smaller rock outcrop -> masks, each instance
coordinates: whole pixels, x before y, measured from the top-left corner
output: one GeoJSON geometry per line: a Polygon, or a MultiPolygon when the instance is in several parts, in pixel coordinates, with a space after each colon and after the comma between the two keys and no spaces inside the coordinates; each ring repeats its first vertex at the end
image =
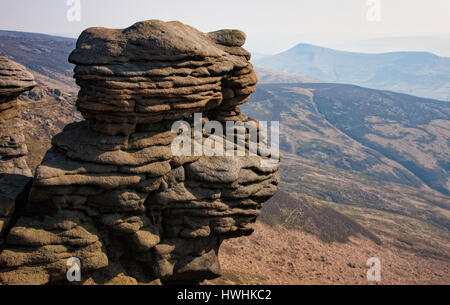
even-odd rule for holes
{"type": "Polygon", "coordinates": [[[0,248],[3,242],[3,234],[13,214],[15,205],[29,182],[31,178],[31,172],[25,160],[25,156],[27,151],[23,134],[23,126],[20,116],[20,110],[17,98],[20,94],[31,89],[36,85],[32,74],[26,70],[26,68],[4,56],[0,56],[0,234],[0,248]]]}

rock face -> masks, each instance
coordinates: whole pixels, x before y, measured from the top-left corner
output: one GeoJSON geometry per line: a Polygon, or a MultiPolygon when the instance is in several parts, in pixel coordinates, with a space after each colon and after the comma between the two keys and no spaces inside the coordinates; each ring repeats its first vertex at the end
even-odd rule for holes
{"type": "Polygon", "coordinates": [[[27,151],[23,134],[23,126],[20,116],[20,109],[18,105],[17,97],[22,93],[33,88],[36,84],[32,75],[22,65],[10,60],[6,57],[0,55],[0,248],[3,243],[3,238],[4,232],[13,214],[15,205],[21,198],[21,194],[31,179],[31,172],[27,165],[25,158],[27,151]]]}
{"type": "MultiPolygon", "coordinates": [[[[140,22],[122,30],[91,28],[82,33],[68,61],[76,64],[75,78],[80,88],[77,106],[86,121],[69,125],[53,139],[52,146],[36,172],[27,207],[7,236],[6,246],[0,255],[0,283],[12,284],[19,283],[66,283],[67,259],[73,256],[81,260],[82,280],[86,283],[119,283],[187,281],[192,282],[219,276],[221,272],[217,256],[222,239],[250,234],[262,203],[275,193],[278,183],[278,155],[272,163],[259,152],[256,156],[248,153],[255,139],[245,138],[243,147],[245,154],[230,156],[177,154],[171,147],[178,134],[171,131],[174,121],[184,119],[188,127],[194,125],[194,112],[201,112],[203,124],[215,120],[224,131],[227,121],[253,122],[259,131],[259,124],[242,114],[237,106],[247,101],[257,81],[250,59],[250,54],[241,47],[245,41],[245,33],[235,30],[223,30],[205,34],[179,22],[150,21],[140,22]]],[[[210,130],[193,137],[192,142],[200,143],[213,138],[226,145],[225,137],[210,130]]]]}

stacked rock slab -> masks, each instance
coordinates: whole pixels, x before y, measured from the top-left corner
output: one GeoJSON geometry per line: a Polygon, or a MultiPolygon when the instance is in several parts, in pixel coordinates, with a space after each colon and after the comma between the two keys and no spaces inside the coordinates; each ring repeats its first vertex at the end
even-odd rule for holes
{"type": "Polygon", "coordinates": [[[13,214],[16,202],[21,199],[26,200],[20,196],[31,179],[31,172],[26,163],[25,158],[27,150],[23,133],[23,125],[20,118],[20,110],[17,98],[20,94],[33,88],[36,84],[32,75],[21,65],[3,56],[0,56],[0,234],[0,248],[3,242],[3,235],[13,214]]]}
{"type": "MultiPolygon", "coordinates": [[[[250,121],[236,106],[247,101],[257,81],[250,59],[250,54],[241,47],[245,41],[245,33],[235,30],[223,30],[205,34],[179,22],[150,21],[140,22],[122,30],[91,28],[82,33],[68,61],[75,64],[75,78],[80,89],[77,105],[86,121],[69,125],[53,139],[51,148],[37,169],[27,208],[7,237],[7,246],[0,255],[0,283],[66,283],[67,259],[74,256],[81,261],[82,280],[86,283],[128,283],[160,281],[196,281],[219,276],[221,272],[217,256],[222,239],[250,234],[262,203],[273,195],[279,182],[277,161],[270,166],[262,165],[263,156],[248,154],[250,139],[246,141],[245,156],[175,155],[170,147],[177,135],[171,131],[172,124],[180,118],[193,125],[193,113],[201,111],[204,123],[210,120],[217,120],[225,127],[226,121],[250,121]]],[[[212,136],[204,132],[199,141],[212,136]]],[[[226,137],[214,134],[224,143],[226,137]]]]}

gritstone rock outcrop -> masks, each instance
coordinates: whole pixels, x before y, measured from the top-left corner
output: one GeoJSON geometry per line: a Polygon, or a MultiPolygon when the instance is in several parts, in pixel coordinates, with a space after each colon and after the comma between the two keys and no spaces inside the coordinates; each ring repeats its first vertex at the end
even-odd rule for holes
{"type": "Polygon", "coordinates": [[[10,60],[6,57],[0,55],[0,248],[3,243],[3,237],[8,226],[10,220],[13,216],[15,205],[21,201],[26,199],[22,195],[27,185],[31,180],[31,172],[27,165],[25,158],[27,150],[23,133],[23,125],[20,118],[20,110],[17,98],[20,94],[33,88],[36,84],[32,75],[22,65],[10,60]]]}
{"type": "MultiPolygon", "coordinates": [[[[184,281],[192,282],[219,276],[221,272],[217,256],[222,239],[250,234],[262,203],[274,194],[279,182],[278,161],[262,167],[263,156],[248,154],[250,139],[246,139],[246,156],[175,156],[170,146],[177,135],[171,131],[172,122],[182,119],[193,125],[193,113],[202,112],[203,123],[213,119],[225,126],[226,121],[252,121],[236,107],[247,101],[257,81],[250,59],[250,54],[241,47],[245,41],[245,34],[237,30],[223,30],[205,34],[179,22],[141,21],[123,30],[91,28],[82,33],[68,61],[75,64],[75,79],[80,88],[77,106],[86,121],[69,125],[53,139],[51,148],[36,171],[27,207],[7,236],[6,247],[0,255],[0,283],[66,283],[67,259],[73,257],[80,258],[83,283],[130,283],[184,281]]],[[[218,135],[202,134],[203,139],[218,135]]]]}

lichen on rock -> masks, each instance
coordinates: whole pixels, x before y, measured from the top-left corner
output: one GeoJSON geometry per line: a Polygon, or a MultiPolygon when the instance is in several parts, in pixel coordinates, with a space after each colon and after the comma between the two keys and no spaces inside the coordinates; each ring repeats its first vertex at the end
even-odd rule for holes
{"type": "MultiPolygon", "coordinates": [[[[217,256],[221,242],[225,239],[250,234],[262,203],[274,194],[279,182],[278,161],[269,166],[262,166],[260,162],[268,156],[249,154],[250,138],[246,139],[244,156],[176,156],[170,146],[177,134],[171,132],[172,123],[182,119],[191,125],[195,124],[193,114],[201,111],[204,123],[213,120],[218,121],[225,131],[227,121],[256,122],[241,113],[238,105],[246,102],[254,89],[257,79],[249,60],[251,55],[242,48],[246,34],[237,30],[223,30],[205,34],[183,23],[148,20],[122,30],[90,27],[81,34],[68,60],[75,64],[75,79],[80,88],[77,106],[86,121],[70,124],[53,139],[51,148],[36,171],[28,203],[23,213],[8,235],[5,248],[0,255],[0,284],[35,283],[66,283],[67,259],[74,256],[80,259],[84,283],[115,283],[126,277],[132,283],[183,281],[195,282],[220,276],[221,272],[217,256]]],[[[200,137],[201,142],[212,136],[204,132],[200,137]]],[[[221,142],[226,143],[226,136],[219,136],[221,142]]]]}

